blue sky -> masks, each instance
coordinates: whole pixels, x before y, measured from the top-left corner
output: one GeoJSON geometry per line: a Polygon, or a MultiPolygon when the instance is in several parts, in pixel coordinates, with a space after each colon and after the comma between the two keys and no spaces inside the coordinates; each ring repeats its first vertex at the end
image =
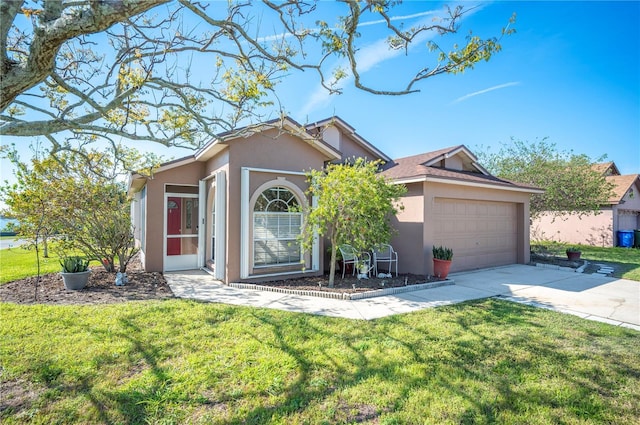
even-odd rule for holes
{"type": "MultiPolygon", "coordinates": [[[[499,2],[485,3],[463,22],[461,33],[466,34],[469,29],[482,36],[496,35],[513,13],[517,14],[516,33],[502,40],[503,50],[489,61],[462,75],[438,76],[420,83],[420,93],[399,97],[381,97],[346,87],[343,96],[318,95],[317,84],[303,85],[294,81],[283,83],[280,97],[290,114],[301,122],[312,122],[335,114],[346,120],[364,137],[393,158],[411,155],[463,143],[473,150],[498,148],[501,142],[509,142],[511,137],[530,141],[547,137],[561,149],[596,158],[606,154],[608,160],[613,160],[623,174],[640,173],[640,2],[580,2],[499,2]]],[[[375,62],[364,78],[399,89],[394,82],[407,66],[419,64],[417,56],[386,58],[381,53],[377,63],[373,49],[365,55],[369,61],[375,62]]],[[[440,9],[442,3],[426,2],[406,2],[397,15],[417,17],[405,21],[407,25],[418,23],[421,13],[440,9]]],[[[376,46],[375,24],[362,31],[364,37],[371,37],[371,46],[376,46]]]]}
{"type": "MultiPolygon", "coordinates": [[[[300,123],[308,123],[337,115],[352,125],[358,133],[394,159],[463,143],[472,150],[497,148],[512,137],[531,141],[547,137],[562,150],[569,150],[595,158],[605,155],[616,163],[623,174],[640,173],[640,1],[616,2],[541,2],[521,1],[517,2],[462,2],[466,7],[479,5],[461,24],[462,37],[470,30],[483,37],[497,35],[513,13],[517,14],[516,33],[502,40],[503,51],[464,74],[436,76],[419,84],[420,93],[397,97],[379,96],[360,91],[347,84],[342,95],[329,97],[320,87],[317,76],[311,73],[293,74],[278,85],[279,100],[288,114],[300,123]]],[[[401,54],[390,54],[383,46],[384,26],[372,18],[359,28],[363,38],[359,55],[364,81],[384,89],[401,89],[411,70],[419,69],[427,37],[406,57],[401,54]]],[[[407,27],[431,20],[434,14],[442,11],[443,2],[407,1],[394,12],[395,23],[404,22],[407,27]]],[[[178,149],[162,149],[155,145],[145,145],[143,149],[150,149],[169,157],[180,157],[189,153],[178,149]]],[[[319,12],[328,17],[335,16],[340,6],[330,1],[319,4],[319,12]]],[[[2,180],[10,178],[9,166],[2,163],[2,180]]],[[[13,141],[5,138],[3,144],[13,141]]]]}

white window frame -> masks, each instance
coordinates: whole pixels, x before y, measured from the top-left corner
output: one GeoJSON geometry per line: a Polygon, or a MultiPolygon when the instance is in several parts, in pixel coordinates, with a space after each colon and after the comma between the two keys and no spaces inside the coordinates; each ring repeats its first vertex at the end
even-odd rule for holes
{"type": "MultiPolygon", "coordinates": [[[[306,176],[304,172],[287,171],[281,170],[246,167],[241,167],[240,213],[241,223],[240,279],[246,279],[252,277],[250,272],[253,262],[250,253],[253,240],[250,229],[252,217],[253,207],[251,203],[250,182],[251,173],[265,173],[272,174],[278,177],[262,186],[255,191],[261,193],[267,188],[277,186],[281,186],[291,190],[304,208],[308,207],[304,192],[294,184],[286,180],[286,176],[306,176]]],[[[320,244],[317,232],[314,232],[314,240],[311,252],[311,267],[303,270],[296,271],[280,272],[269,274],[260,274],[261,277],[275,276],[279,276],[291,274],[318,272],[320,268],[320,252],[319,248],[320,244]]],[[[312,200],[312,205],[316,206],[317,200],[314,196],[312,200]]]]}

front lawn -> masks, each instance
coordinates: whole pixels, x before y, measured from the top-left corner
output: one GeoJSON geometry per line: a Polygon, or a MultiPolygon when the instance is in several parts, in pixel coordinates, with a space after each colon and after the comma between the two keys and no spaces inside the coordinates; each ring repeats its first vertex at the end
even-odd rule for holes
{"type": "Polygon", "coordinates": [[[579,248],[582,253],[581,258],[592,263],[605,262],[617,263],[616,271],[613,276],[633,280],[640,281],[640,249],[615,247],[597,247],[586,245],[572,245],[550,241],[537,241],[532,243],[532,248],[537,247],[544,247],[547,251],[559,256],[565,256],[565,250],[567,246],[574,246],[579,248]]]}
{"type": "Polygon", "coordinates": [[[619,271],[614,276],[632,280],[640,281],[640,249],[626,248],[608,248],[588,246],[580,246],[582,253],[582,257],[591,262],[596,262],[601,261],[618,263],[621,266],[619,271]]]}
{"type": "MultiPolygon", "coordinates": [[[[33,247],[29,248],[26,246],[19,246],[0,250],[0,284],[2,284],[37,275],[37,266],[36,253],[33,247]]],[[[61,271],[61,266],[59,262],[60,258],[55,249],[55,242],[51,242],[49,248],[49,257],[45,259],[42,255],[42,251],[40,248],[40,264],[41,274],[53,273],[61,271]]],[[[94,261],[91,265],[99,265],[99,261],[94,261]]]]}
{"type": "Polygon", "coordinates": [[[243,424],[321,424],[350,423],[391,424],[525,423],[530,424],[637,423],[640,413],[640,333],[545,310],[492,299],[395,316],[369,322],[346,320],[268,310],[177,300],[90,306],[31,306],[0,304],[2,319],[0,329],[1,400],[0,423],[243,424]]]}

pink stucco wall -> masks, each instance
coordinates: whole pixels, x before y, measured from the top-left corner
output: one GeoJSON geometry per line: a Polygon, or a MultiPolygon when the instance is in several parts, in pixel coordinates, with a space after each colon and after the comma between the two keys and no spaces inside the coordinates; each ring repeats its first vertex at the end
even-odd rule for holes
{"type": "Polygon", "coordinates": [[[617,242],[617,230],[631,230],[640,228],[640,188],[634,184],[631,189],[623,196],[622,201],[618,204],[601,208],[599,214],[591,213],[580,216],[576,214],[565,213],[557,215],[548,212],[531,220],[531,240],[551,240],[571,244],[582,244],[596,246],[615,246],[617,242]]]}
{"type": "Polygon", "coordinates": [[[581,244],[597,246],[612,246],[613,242],[613,210],[611,208],[603,210],[600,214],[589,214],[579,217],[575,215],[563,214],[559,216],[555,216],[549,213],[539,216],[532,220],[531,231],[531,238],[534,242],[547,240],[560,242],[570,244],[581,244]]]}
{"type": "MultiPolygon", "coordinates": [[[[431,250],[434,244],[454,247],[454,258],[451,271],[459,271],[494,265],[514,263],[528,263],[530,258],[529,245],[529,193],[469,186],[431,182],[419,182],[407,185],[408,192],[402,199],[405,208],[392,222],[399,232],[393,239],[392,244],[398,253],[400,270],[405,273],[424,275],[433,273],[431,250]],[[514,216],[513,242],[513,251],[505,255],[497,254],[495,258],[491,256],[490,249],[482,246],[487,240],[487,228],[463,227],[465,245],[457,243],[440,231],[442,224],[438,220],[438,205],[441,200],[448,200],[462,206],[469,205],[470,210],[478,204],[482,206],[503,206],[512,211],[514,216]]],[[[470,223],[464,221],[456,222],[452,219],[449,224],[457,230],[459,226],[467,226],[475,222],[472,214],[462,217],[470,223]]]]}

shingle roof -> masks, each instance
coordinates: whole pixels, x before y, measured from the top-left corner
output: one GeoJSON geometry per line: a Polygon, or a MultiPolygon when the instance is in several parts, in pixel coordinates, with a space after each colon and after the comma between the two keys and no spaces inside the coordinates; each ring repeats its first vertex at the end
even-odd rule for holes
{"type": "Polygon", "coordinates": [[[597,163],[592,165],[591,167],[592,169],[600,174],[605,175],[609,170],[611,175],[620,175],[620,173],[617,168],[617,167],[613,161],[609,161],[611,162],[597,163]]]}
{"type": "Polygon", "coordinates": [[[437,178],[493,185],[514,188],[538,190],[539,188],[529,185],[517,183],[479,172],[465,171],[455,170],[423,165],[444,154],[457,150],[461,146],[454,146],[434,151],[412,156],[396,159],[386,164],[383,168],[382,174],[386,177],[392,180],[407,180],[432,177],[437,178]]]}
{"type": "Polygon", "coordinates": [[[618,204],[624,197],[632,185],[636,180],[640,178],[640,175],[636,174],[632,174],[628,175],[621,175],[607,176],[606,180],[614,185],[612,197],[608,201],[613,204],[618,204]]]}

